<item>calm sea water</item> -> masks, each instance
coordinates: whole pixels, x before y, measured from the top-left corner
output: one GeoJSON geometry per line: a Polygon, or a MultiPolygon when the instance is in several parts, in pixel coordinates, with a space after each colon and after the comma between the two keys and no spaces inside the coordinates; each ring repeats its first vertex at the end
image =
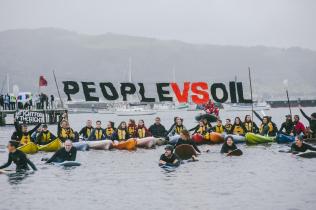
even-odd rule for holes
{"type": "MultiPolygon", "coordinates": [[[[225,157],[219,154],[220,145],[209,145],[201,146],[202,151],[210,150],[209,154],[204,152],[199,158],[200,161],[182,165],[176,170],[172,172],[166,172],[157,166],[159,157],[164,151],[163,146],[151,150],[139,149],[133,152],[123,151],[99,151],[79,152],[76,159],[82,163],[81,167],[67,169],[44,164],[39,160],[52,154],[40,153],[28,156],[37,166],[39,170],[33,174],[18,178],[11,178],[6,175],[0,175],[0,210],[10,209],[21,210],[86,209],[184,209],[276,209],[280,210],[285,209],[316,209],[316,184],[315,180],[316,172],[316,166],[315,159],[302,159],[289,154],[279,153],[280,149],[288,149],[287,145],[272,144],[253,146],[239,145],[245,154],[240,157],[225,157]]],[[[74,129],[79,130],[84,124],[87,119],[107,121],[112,120],[118,123],[125,118],[112,115],[90,114],[78,114],[70,116],[71,124],[74,129]]],[[[198,112],[178,112],[164,112],[158,113],[166,127],[170,126],[174,116],[183,116],[186,127],[190,128],[195,126],[194,117],[198,112]]],[[[0,164],[4,163],[7,159],[7,154],[5,146],[10,137],[13,127],[0,127],[0,164]]],[[[275,122],[280,125],[288,111],[287,109],[274,109],[266,113],[272,115],[275,122]]],[[[247,112],[224,112],[220,114],[223,119],[239,115],[243,118],[247,112]]],[[[144,116],[143,118],[148,125],[152,123],[155,116],[144,116]]],[[[315,112],[316,110],[311,108],[305,108],[307,113],[315,112]]],[[[52,125],[51,130],[56,132],[56,127],[52,125]]]]}

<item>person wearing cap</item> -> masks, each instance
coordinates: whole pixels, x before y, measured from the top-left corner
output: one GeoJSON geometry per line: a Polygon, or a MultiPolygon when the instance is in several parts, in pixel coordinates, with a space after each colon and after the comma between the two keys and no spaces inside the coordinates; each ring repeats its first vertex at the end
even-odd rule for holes
{"type": "Polygon", "coordinates": [[[237,149],[238,149],[233,140],[233,137],[231,136],[227,136],[225,139],[225,141],[223,145],[222,146],[220,153],[225,154],[227,154],[237,149]]]}
{"type": "Polygon", "coordinates": [[[307,150],[316,151],[316,148],[310,145],[303,142],[303,137],[299,135],[295,137],[295,141],[291,146],[291,152],[293,153],[306,152],[307,150]]]}
{"type": "Polygon", "coordinates": [[[285,122],[282,123],[280,128],[278,132],[286,135],[293,135],[294,124],[292,120],[292,116],[290,115],[286,115],[286,119],[285,122]],[[282,131],[285,130],[284,132],[282,131]]]}
{"type": "Polygon", "coordinates": [[[60,163],[66,161],[75,161],[76,159],[77,149],[74,147],[73,146],[72,141],[68,139],[68,140],[65,141],[64,146],[64,147],[58,150],[50,159],[45,162],[47,163],[60,163]]]}
{"type": "Polygon", "coordinates": [[[312,138],[316,138],[316,113],[312,113],[310,117],[301,109],[301,106],[299,106],[299,108],[302,114],[307,120],[309,122],[310,132],[310,137],[312,138]]]}
{"type": "Polygon", "coordinates": [[[179,161],[177,157],[173,152],[174,148],[172,145],[168,145],[165,147],[165,151],[164,154],[162,154],[159,161],[159,165],[164,165],[169,164],[176,165],[179,161]]]}
{"type": "Polygon", "coordinates": [[[89,138],[90,135],[93,129],[94,129],[92,125],[92,121],[91,120],[87,120],[86,122],[86,126],[83,127],[79,132],[79,136],[83,135],[81,136],[85,139],[89,138]]]}
{"type": "Polygon", "coordinates": [[[16,120],[14,123],[16,131],[16,137],[18,142],[19,140],[20,145],[24,145],[30,143],[32,140],[31,136],[41,125],[41,123],[40,123],[33,128],[32,130],[28,130],[28,128],[27,124],[24,123],[20,126],[16,120]]]}
{"type": "Polygon", "coordinates": [[[38,135],[36,139],[36,143],[40,145],[45,145],[56,139],[56,136],[48,130],[48,128],[47,124],[45,124],[42,126],[42,130],[38,135]]]}
{"type": "Polygon", "coordinates": [[[29,160],[23,152],[17,149],[18,145],[19,147],[19,143],[18,141],[14,141],[10,140],[7,146],[7,148],[9,153],[8,156],[8,161],[4,165],[0,166],[0,169],[2,169],[6,168],[12,164],[12,162],[16,164],[16,171],[30,170],[29,169],[29,165],[33,170],[37,170],[36,166],[29,160]]]}

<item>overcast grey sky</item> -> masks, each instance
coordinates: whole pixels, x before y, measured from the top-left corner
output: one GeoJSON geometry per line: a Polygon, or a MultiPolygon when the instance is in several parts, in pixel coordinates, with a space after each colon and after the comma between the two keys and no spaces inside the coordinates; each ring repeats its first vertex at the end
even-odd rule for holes
{"type": "Polygon", "coordinates": [[[0,31],[11,29],[49,27],[57,27],[90,34],[98,34],[110,32],[131,35],[151,37],[162,39],[173,39],[196,43],[203,43],[227,45],[242,45],[247,46],[260,45],[284,47],[298,46],[316,50],[316,0],[124,0],[49,0],[0,0],[0,31]]]}

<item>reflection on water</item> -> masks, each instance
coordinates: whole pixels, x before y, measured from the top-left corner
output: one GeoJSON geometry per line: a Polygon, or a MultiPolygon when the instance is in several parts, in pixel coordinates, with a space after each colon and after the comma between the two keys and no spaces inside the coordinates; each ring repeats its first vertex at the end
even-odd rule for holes
{"type": "MultiPolygon", "coordinates": [[[[79,167],[65,168],[42,163],[41,158],[48,157],[53,154],[39,153],[28,156],[36,164],[38,171],[32,174],[27,174],[22,178],[16,177],[11,180],[8,175],[0,175],[1,194],[0,199],[0,209],[24,209],[40,210],[44,208],[48,210],[59,209],[92,209],[96,210],[117,209],[216,209],[315,209],[316,203],[316,183],[314,179],[316,168],[315,159],[303,159],[277,151],[289,149],[288,145],[269,144],[255,146],[239,145],[245,155],[238,157],[226,157],[219,154],[220,145],[205,145],[200,147],[203,154],[199,157],[199,161],[186,163],[172,171],[166,171],[158,166],[158,160],[163,151],[163,147],[151,150],[139,149],[133,152],[123,151],[98,151],[78,152],[78,161],[83,164],[79,167]],[[14,197],[15,202],[11,202],[14,197]]],[[[72,125],[78,131],[88,117],[93,120],[101,119],[105,125],[106,120],[114,119],[117,123],[124,118],[108,115],[95,115],[82,114],[70,116],[72,125]]],[[[174,115],[180,115],[184,117],[185,125],[190,128],[194,126],[193,117],[196,113],[192,112],[181,113],[160,113],[165,125],[170,125],[174,115]]],[[[0,145],[5,145],[14,127],[0,128],[0,145]]],[[[287,110],[279,109],[272,115],[275,121],[286,114],[287,110]]],[[[0,152],[0,164],[7,160],[7,153],[0,152]]],[[[153,121],[154,116],[147,116],[143,118],[147,124],[153,121]]],[[[56,127],[51,127],[51,131],[56,131],[56,127]]],[[[5,147],[0,147],[0,151],[5,151],[5,147]]],[[[224,119],[229,115],[225,113],[222,118],[224,119]]]]}

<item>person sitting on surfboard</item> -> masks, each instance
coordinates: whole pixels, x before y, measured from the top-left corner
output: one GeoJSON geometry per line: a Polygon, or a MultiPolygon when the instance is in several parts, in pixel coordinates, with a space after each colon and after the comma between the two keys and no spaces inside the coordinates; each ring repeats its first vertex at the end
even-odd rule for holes
{"type": "Polygon", "coordinates": [[[38,135],[36,139],[36,143],[40,145],[44,145],[47,144],[56,139],[56,136],[48,130],[48,128],[47,124],[45,124],[42,126],[42,130],[38,135]]]}
{"type": "Polygon", "coordinates": [[[9,141],[7,148],[9,153],[8,156],[8,161],[4,165],[0,166],[0,169],[3,169],[11,165],[12,163],[12,162],[16,164],[16,171],[27,170],[29,170],[28,164],[33,170],[37,170],[37,169],[33,163],[29,160],[23,152],[17,149],[18,145],[19,147],[19,142],[17,141],[9,141]]]}
{"type": "MultiPolygon", "coordinates": [[[[176,147],[180,145],[187,144],[192,145],[193,147],[196,151],[196,152],[200,154],[201,152],[197,146],[195,142],[190,139],[190,135],[189,131],[185,130],[182,130],[180,133],[180,137],[175,146],[176,147]]],[[[194,154],[192,157],[193,160],[197,160],[197,158],[194,154]]]]}
{"type": "Polygon", "coordinates": [[[92,120],[87,120],[86,122],[86,126],[82,128],[79,132],[79,136],[83,135],[81,136],[85,139],[89,138],[90,135],[93,129],[94,129],[92,125],[92,120]]]}
{"type": "Polygon", "coordinates": [[[60,163],[66,161],[75,161],[76,159],[77,150],[74,146],[73,148],[72,141],[70,140],[66,140],[64,144],[64,147],[58,150],[50,159],[45,162],[48,163],[60,163]]]}
{"type": "Polygon", "coordinates": [[[149,127],[149,132],[156,138],[163,138],[165,137],[167,132],[165,128],[161,123],[161,121],[160,117],[156,117],[155,119],[155,123],[149,127]]]}
{"type": "Polygon", "coordinates": [[[307,150],[316,151],[316,148],[310,145],[303,142],[303,137],[301,136],[297,136],[295,137],[295,141],[291,146],[291,152],[294,153],[302,152],[306,152],[307,150]]]}
{"type": "Polygon", "coordinates": [[[292,120],[292,116],[290,115],[286,115],[286,119],[285,122],[283,122],[279,130],[279,134],[280,133],[287,135],[293,135],[294,124],[292,120]],[[285,132],[282,131],[285,130],[285,132]]]}
{"type": "Polygon", "coordinates": [[[173,153],[174,147],[171,145],[167,145],[165,148],[165,153],[161,155],[159,162],[160,167],[162,165],[177,165],[177,163],[179,163],[178,157],[173,153]]]}
{"type": "Polygon", "coordinates": [[[223,145],[222,146],[220,153],[227,154],[237,149],[238,149],[233,140],[233,137],[231,136],[227,136],[225,139],[225,141],[223,145]]]}

